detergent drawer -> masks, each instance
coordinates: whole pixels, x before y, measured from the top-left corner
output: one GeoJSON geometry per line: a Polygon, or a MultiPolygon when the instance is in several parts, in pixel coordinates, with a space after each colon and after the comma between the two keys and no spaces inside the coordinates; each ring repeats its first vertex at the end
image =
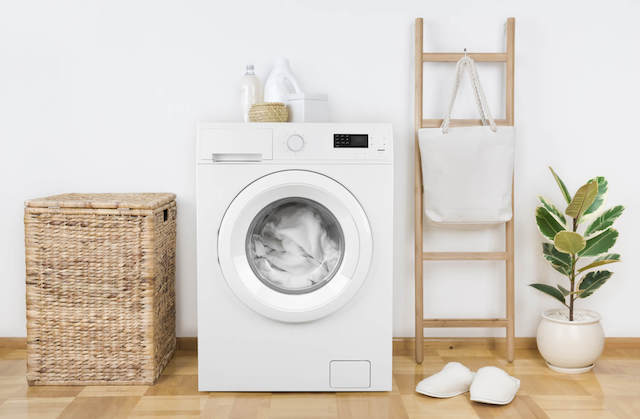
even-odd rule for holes
{"type": "Polygon", "coordinates": [[[217,161],[221,162],[230,161],[254,161],[271,160],[273,157],[273,130],[270,128],[247,127],[238,128],[240,127],[219,128],[209,127],[200,129],[198,133],[198,161],[217,161]]]}

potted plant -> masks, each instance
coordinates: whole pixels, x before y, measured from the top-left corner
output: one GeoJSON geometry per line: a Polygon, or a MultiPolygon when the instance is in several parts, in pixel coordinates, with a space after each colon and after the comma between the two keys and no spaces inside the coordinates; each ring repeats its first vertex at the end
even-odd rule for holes
{"type": "Polygon", "coordinates": [[[559,284],[555,287],[537,282],[529,285],[561,302],[564,308],[544,311],[537,333],[538,349],[550,368],[558,372],[577,373],[589,371],[601,353],[604,345],[604,337],[599,314],[594,311],[575,309],[576,301],[590,296],[612,276],[612,272],[599,267],[620,261],[620,254],[609,252],[617,240],[618,232],[611,225],[622,214],[624,207],[620,205],[606,210],[602,208],[609,185],[604,177],[593,178],[579,188],[572,197],[565,184],[550,167],[552,174],[567,204],[564,213],[544,197],[539,197],[541,205],[536,208],[536,220],[540,233],[550,241],[542,244],[543,255],[553,268],[569,280],[566,286],[559,284]]]}

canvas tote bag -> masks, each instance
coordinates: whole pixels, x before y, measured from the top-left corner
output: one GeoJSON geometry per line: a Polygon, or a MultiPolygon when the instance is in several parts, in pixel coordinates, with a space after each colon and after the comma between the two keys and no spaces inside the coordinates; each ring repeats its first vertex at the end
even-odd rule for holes
{"type": "Polygon", "coordinates": [[[426,217],[437,223],[464,224],[481,224],[502,223],[512,219],[512,179],[514,163],[515,127],[507,126],[496,127],[479,80],[474,61],[465,55],[456,65],[456,78],[448,110],[440,128],[427,128],[419,130],[419,143],[421,155],[424,192],[424,206],[426,217]],[[465,70],[469,73],[475,98],[483,125],[470,127],[449,127],[452,112],[461,79],[465,70]]]}

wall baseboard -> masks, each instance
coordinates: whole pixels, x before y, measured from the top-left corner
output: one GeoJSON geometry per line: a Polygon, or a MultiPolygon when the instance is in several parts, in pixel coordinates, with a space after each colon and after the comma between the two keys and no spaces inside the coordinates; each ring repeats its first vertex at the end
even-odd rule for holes
{"type": "Polygon", "coordinates": [[[177,341],[176,346],[178,350],[188,350],[193,351],[197,350],[197,337],[176,337],[177,341]]]}
{"type": "MultiPolygon", "coordinates": [[[[465,348],[494,349],[498,351],[506,351],[506,338],[480,337],[472,337],[466,338],[424,338],[424,350],[440,350],[465,348]]],[[[632,348],[640,348],[640,337],[609,337],[605,339],[605,348],[611,349],[632,348]]],[[[411,337],[405,338],[393,338],[393,351],[394,355],[414,355],[415,339],[411,337]]],[[[529,349],[537,350],[536,337],[515,337],[515,348],[524,350],[529,349]]]]}
{"type": "MultiPolygon", "coordinates": [[[[483,337],[455,338],[432,338],[424,337],[424,348],[425,352],[436,350],[447,350],[467,348],[486,349],[494,349],[500,351],[506,350],[506,338],[483,337]]],[[[411,337],[393,338],[393,355],[413,355],[415,346],[415,338],[411,337]]],[[[516,349],[536,349],[536,339],[532,337],[521,337],[515,339],[515,345],[516,349]]],[[[640,346],[640,337],[637,342],[640,346]]]]}
{"type": "MultiPolygon", "coordinates": [[[[468,348],[505,350],[505,338],[479,337],[473,337],[469,338],[425,338],[424,343],[425,350],[439,350],[468,348]]],[[[632,348],[640,348],[640,337],[609,337],[605,339],[605,346],[609,349],[632,348]]],[[[393,355],[413,355],[415,338],[409,337],[400,337],[398,338],[393,338],[393,355]]],[[[26,337],[0,337],[0,348],[13,349],[26,349],[26,337]]],[[[197,350],[197,337],[177,337],[177,349],[189,351],[193,351],[197,350]]],[[[514,340],[516,349],[536,349],[536,341],[535,337],[518,337],[514,340]]]]}
{"type": "Polygon", "coordinates": [[[0,337],[0,348],[13,349],[26,349],[26,337],[0,337]]]}

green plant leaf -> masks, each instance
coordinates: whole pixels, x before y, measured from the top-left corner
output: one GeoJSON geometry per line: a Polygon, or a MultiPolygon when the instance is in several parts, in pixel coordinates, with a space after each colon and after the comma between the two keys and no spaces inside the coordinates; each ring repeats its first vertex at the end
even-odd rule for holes
{"type": "Polygon", "coordinates": [[[555,248],[561,252],[572,254],[576,254],[586,247],[586,242],[584,238],[578,233],[567,231],[562,231],[557,233],[554,239],[554,244],[555,248]]]}
{"type": "Polygon", "coordinates": [[[534,288],[551,296],[559,301],[564,305],[566,304],[562,292],[555,288],[546,284],[535,283],[529,285],[534,288]]]}
{"type": "Polygon", "coordinates": [[[581,250],[578,254],[580,257],[587,256],[597,256],[609,250],[615,243],[617,239],[618,235],[618,231],[612,228],[608,228],[608,229],[601,233],[587,240],[585,248],[581,250]]]}
{"type": "Polygon", "coordinates": [[[571,258],[568,254],[558,251],[552,243],[543,243],[543,254],[545,259],[550,262],[553,268],[564,275],[569,275],[571,272],[571,258]]]}
{"type": "Polygon", "coordinates": [[[562,285],[557,285],[557,287],[563,295],[564,296],[566,297],[568,295],[572,293],[567,289],[561,286],[562,285]]]}
{"type": "Polygon", "coordinates": [[[565,211],[565,214],[575,219],[579,219],[583,212],[593,204],[597,195],[598,189],[597,182],[592,181],[580,187],[569,204],[565,211]]]}
{"type": "Polygon", "coordinates": [[[548,203],[542,196],[538,196],[539,199],[545,209],[555,216],[558,220],[562,222],[562,224],[566,226],[566,219],[562,213],[555,207],[555,205],[548,203]]]}
{"type": "Polygon", "coordinates": [[[597,271],[593,272],[590,272],[585,275],[581,281],[578,289],[581,291],[578,295],[579,298],[585,298],[591,295],[600,287],[612,276],[612,272],[608,271],[597,271]]]}
{"type": "Polygon", "coordinates": [[[561,191],[563,196],[566,201],[568,205],[571,201],[571,195],[570,195],[566,186],[564,183],[550,166],[549,168],[558,186],[561,191]]]}
{"type": "Polygon", "coordinates": [[[579,269],[577,272],[580,273],[593,268],[604,265],[619,262],[621,261],[618,259],[603,259],[605,260],[601,260],[595,261],[579,269]]]}
{"type": "Polygon", "coordinates": [[[608,253],[610,254],[605,254],[600,256],[593,261],[596,262],[594,261],[608,260],[620,260],[620,254],[614,253],[608,253]]]}
{"type": "Polygon", "coordinates": [[[596,198],[590,207],[586,211],[585,209],[584,215],[588,215],[593,213],[597,211],[603,203],[605,199],[608,188],[608,184],[607,180],[603,177],[600,176],[590,180],[590,181],[594,181],[598,184],[598,189],[596,198]]]}
{"type": "Polygon", "coordinates": [[[536,208],[536,221],[539,229],[542,235],[548,239],[553,241],[556,234],[561,231],[565,231],[565,227],[561,225],[557,219],[551,215],[547,209],[541,206],[536,208]]]}
{"type": "Polygon", "coordinates": [[[585,232],[585,236],[588,236],[592,234],[597,232],[602,231],[611,226],[616,219],[621,215],[625,208],[621,205],[619,205],[614,207],[607,210],[595,219],[588,227],[585,232]]]}

